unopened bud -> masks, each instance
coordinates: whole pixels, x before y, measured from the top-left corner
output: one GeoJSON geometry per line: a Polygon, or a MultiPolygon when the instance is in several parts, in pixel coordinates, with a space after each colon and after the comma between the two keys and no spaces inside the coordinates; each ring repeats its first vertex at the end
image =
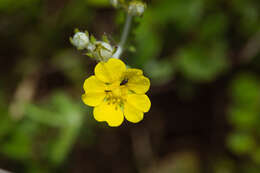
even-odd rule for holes
{"type": "Polygon", "coordinates": [[[88,51],[93,52],[94,51],[96,46],[94,44],[90,43],[89,43],[87,47],[88,51]]]}
{"type": "Polygon", "coordinates": [[[132,1],[129,3],[128,12],[130,14],[136,16],[141,16],[143,14],[146,7],[146,4],[142,3],[144,2],[136,1],[132,1]]]}
{"type": "Polygon", "coordinates": [[[73,38],[70,39],[71,43],[78,49],[81,50],[87,48],[87,47],[89,43],[89,38],[87,34],[83,32],[78,32],[74,34],[73,38]]]}
{"type": "Polygon", "coordinates": [[[95,44],[95,50],[93,52],[94,57],[99,60],[101,61],[105,61],[112,57],[112,56],[114,52],[114,48],[108,43],[101,41],[97,41],[95,44]]]}
{"type": "Polygon", "coordinates": [[[114,7],[118,7],[119,3],[118,0],[110,0],[110,2],[114,7]]]}

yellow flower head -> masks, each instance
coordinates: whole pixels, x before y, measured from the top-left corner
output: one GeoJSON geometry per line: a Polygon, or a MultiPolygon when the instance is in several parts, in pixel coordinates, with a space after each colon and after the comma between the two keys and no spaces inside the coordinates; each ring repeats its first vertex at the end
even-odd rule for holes
{"type": "Polygon", "coordinates": [[[93,110],[94,118],[99,122],[103,121],[107,122],[109,126],[115,127],[121,125],[125,117],[129,121],[135,123],[140,122],[143,118],[143,113],[149,111],[151,103],[148,97],[145,93],[149,90],[150,84],[149,79],[143,76],[142,70],[130,68],[127,69],[125,64],[121,60],[112,58],[105,62],[100,62],[96,65],[95,70],[95,74],[86,79],[83,87],[86,93],[82,95],[82,99],[85,104],[94,107],[94,112],[93,110]]]}

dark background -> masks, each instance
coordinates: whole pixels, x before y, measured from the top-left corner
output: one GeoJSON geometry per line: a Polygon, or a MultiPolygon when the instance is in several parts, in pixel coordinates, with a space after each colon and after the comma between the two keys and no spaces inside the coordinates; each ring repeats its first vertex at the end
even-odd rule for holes
{"type": "Polygon", "coordinates": [[[69,41],[74,29],[87,30],[100,40],[104,33],[115,46],[119,41],[125,18],[125,11],[112,8],[107,0],[1,0],[0,6],[0,168],[13,172],[26,173],[64,172],[77,173],[101,173],[105,172],[118,173],[254,173],[260,172],[260,80],[260,0],[154,0],[146,1],[147,8],[143,17],[136,17],[133,22],[130,36],[122,59],[132,67],[141,68],[151,80],[151,88],[148,93],[152,103],[150,111],[145,114],[144,120],[137,124],[130,123],[126,121],[118,128],[111,128],[105,123],[99,123],[94,120],[91,108],[84,105],[81,100],[83,81],[92,74],[96,62],[73,47],[69,41]]]}

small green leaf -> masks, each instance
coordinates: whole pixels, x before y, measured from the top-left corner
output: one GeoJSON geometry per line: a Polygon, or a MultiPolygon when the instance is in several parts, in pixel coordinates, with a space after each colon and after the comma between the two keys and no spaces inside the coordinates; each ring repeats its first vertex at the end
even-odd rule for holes
{"type": "Polygon", "coordinates": [[[93,34],[92,36],[91,34],[90,38],[90,42],[93,44],[97,43],[96,42],[96,39],[93,34]]]}
{"type": "Polygon", "coordinates": [[[227,138],[227,144],[230,149],[235,153],[240,155],[245,154],[247,154],[254,150],[254,149],[256,146],[256,142],[253,136],[250,134],[245,133],[237,132],[232,134],[227,138]]]}

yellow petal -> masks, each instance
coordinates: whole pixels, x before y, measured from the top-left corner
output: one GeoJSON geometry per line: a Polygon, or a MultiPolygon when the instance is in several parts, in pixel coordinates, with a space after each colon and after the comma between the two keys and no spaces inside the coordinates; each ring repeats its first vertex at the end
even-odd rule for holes
{"type": "Polygon", "coordinates": [[[131,105],[135,108],[139,110],[139,111],[148,112],[151,106],[151,103],[147,95],[143,94],[142,95],[134,94],[129,94],[127,98],[127,103],[129,103],[131,105]]]}
{"type": "Polygon", "coordinates": [[[127,120],[131,122],[136,123],[140,122],[143,118],[143,112],[138,110],[138,109],[135,108],[131,105],[127,103],[125,103],[124,106],[124,115],[127,120]]]}
{"type": "Polygon", "coordinates": [[[106,84],[99,80],[93,75],[91,76],[85,80],[83,87],[86,93],[92,93],[101,92],[105,92],[107,86],[106,85],[106,84]]]}
{"type": "Polygon", "coordinates": [[[111,58],[106,62],[100,62],[96,65],[95,70],[95,74],[98,79],[106,83],[113,83],[113,82],[121,80],[123,74],[126,70],[126,66],[125,66],[124,62],[118,59],[112,58],[111,58]]]}
{"type": "Polygon", "coordinates": [[[129,79],[130,78],[134,76],[138,76],[143,75],[143,71],[139,69],[132,68],[128,68],[124,74],[125,77],[129,79]]]}
{"type": "Polygon", "coordinates": [[[128,81],[126,85],[128,88],[128,89],[133,91],[138,94],[142,94],[146,93],[149,89],[150,87],[150,83],[149,79],[141,75],[142,76],[132,76],[132,77],[128,79],[128,81]]]}
{"type": "Polygon", "coordinates": [[[105,101],[98,106],[94,108],[94,117],[97,121],[102,122],[100,121],[105,121],[107,122],[109,126],[114,127],[120,126],[122,123],[124,119],[123,113],[121,109],[117,105],[113,104],[107,104],[109,103],[105,101]]]}
{"type": "Polygon", "coordinates": [[[82,99],[85,104],[91,106],[96,106],[100,104],[104,99],[106,95],[105,92],[100,92],[98,93],[87,93],[82,95],[82,99]]]}

